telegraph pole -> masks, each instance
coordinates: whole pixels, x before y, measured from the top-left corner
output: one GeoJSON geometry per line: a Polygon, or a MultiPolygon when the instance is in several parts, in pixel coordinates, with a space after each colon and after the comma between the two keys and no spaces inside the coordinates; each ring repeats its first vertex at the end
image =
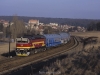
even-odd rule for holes
{"type": "Polygon", "coordinates": [[[9,24],[9,54],[8,55],[10,59],[10,45],[11,37],[10,26],[10,21],[9,24]]]}

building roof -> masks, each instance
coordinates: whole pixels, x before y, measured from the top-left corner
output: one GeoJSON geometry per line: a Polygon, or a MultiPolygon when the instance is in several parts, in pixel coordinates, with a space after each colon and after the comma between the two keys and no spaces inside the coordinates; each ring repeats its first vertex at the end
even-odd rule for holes
{"type": "Polygon", "coordinates": [[[30,21],[29,19],[29,23],[38,23],[40,21],[38,20],[31,19],[30,21]]]}

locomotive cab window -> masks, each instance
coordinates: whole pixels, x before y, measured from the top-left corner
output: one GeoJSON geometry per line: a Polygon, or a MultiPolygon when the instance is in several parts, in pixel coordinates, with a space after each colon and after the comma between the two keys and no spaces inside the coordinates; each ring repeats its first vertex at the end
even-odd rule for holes
{"type": "Polygon", "coordinates": [[[17,43],[28,43],[28,41],[17,41],[17,43]]]}
{"type": "Polygon", "coordinates": [[[17,38],[16,41],[16,43],[29,43],[29,40],[26,38],[17,38]]]}

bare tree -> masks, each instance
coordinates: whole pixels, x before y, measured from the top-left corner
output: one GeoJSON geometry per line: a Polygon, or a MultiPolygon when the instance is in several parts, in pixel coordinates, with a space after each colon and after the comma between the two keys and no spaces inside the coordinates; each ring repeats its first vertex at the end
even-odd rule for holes
{"type": "Polygon", "coordinates": [[[25,33],[26,33],[25,26],[23,20],[19,20],[17,16],[14,16],[12,22],[13,22],[13,26],[12,24],[10,28],[11,30],[11,38],[15,39],[16,37],[21,36],[25,33]]]}

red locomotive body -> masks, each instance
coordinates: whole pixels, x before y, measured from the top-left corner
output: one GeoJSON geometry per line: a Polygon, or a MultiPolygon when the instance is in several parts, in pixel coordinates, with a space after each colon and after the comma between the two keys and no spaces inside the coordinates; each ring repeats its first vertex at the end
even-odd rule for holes
{"type": "Polygon", "coordinates": [[[34,36],[26,37],[16,38],[16,55],[19,56],[27,56],[31,53],[29,52],[32,51],[36,52],[37,50],[35,49],[40,48],[45,48],[45,39],[42,35],[40,36],[38,35],[37,37],[36,35],[34,36]]]}

